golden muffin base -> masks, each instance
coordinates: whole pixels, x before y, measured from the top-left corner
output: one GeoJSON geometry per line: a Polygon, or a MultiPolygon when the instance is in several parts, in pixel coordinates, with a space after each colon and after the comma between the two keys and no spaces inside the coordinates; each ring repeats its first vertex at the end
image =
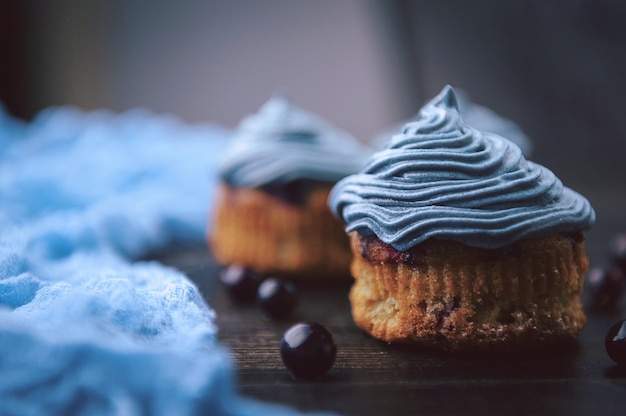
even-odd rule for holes
{"type": "Polygon", "coordinates": [[[350,279],[349,268],[352,255],[350,250],[349,241],[343,226],[332,214],[326,204],[330,188],[315,188],[303,205],[293,205],[282,201],[260,190],[248,188],[234,188],[222,183],[218,190],[216,205],[211,230],[207,236],[210,248],[217,261],[225,265],[237,263],[254,269],[265,274],[277,273],[290,275],[293,279],[324,281],[341,277],[350,279]]]}
{"type": "Polygon", "coordinates": [[[529,348],[573,339],[580,334],[586,321],[580,298],[588,265],[582,233],[571,235],[554,235],[543,238],[523,240],[501,249],[489,250],[470,247],[456,242],[430,239],[406,252],[399,252],[375,237],[362,237],[351,231],[350,238],[354,258],[350,268],[355,281],[350,293],[353,317],[357,325],[376,338],[389,342],[410,343],[451,351],[508,348],[529,348]]]}

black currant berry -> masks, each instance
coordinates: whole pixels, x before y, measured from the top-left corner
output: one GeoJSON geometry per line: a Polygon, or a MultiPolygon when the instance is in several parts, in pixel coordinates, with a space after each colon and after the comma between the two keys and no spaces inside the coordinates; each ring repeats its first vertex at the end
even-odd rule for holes
{"type": "Polygon", "coordinates": [[[261,307],[271,318],[278,319],[282,319],[286,318],[292,313],[295,308],[297,300],[297,292],[295,286],[290,282],[273,277],[266,279],[259,285],[257,297],[261,307]]]}
{"type": "Polygon", "coordinates": [[[220,279],[233,299],[243,303],[251,303],[256,299],[258,288],[262,280],[261,275],[252,269],[239,265],[233,264],[221,270],[220,279]]]}
{"type": "Polygon", "coordinates": [[[589,271],[586,277],[586,285],[585,290],[589,297],[590,302],[589,306],[592,311],[612,310],[616,309],[622,296],[625,278],[623,272],[619,269],[615,267],[607,268],[594,268],[589,271]]]}
{"type": "Polygon", "coordinates": [[[608,332],[605,339],[605,347],[609,357],[619,365],[626,366],[626,320],[622,320],[611,327],[608,332]]]}
{"type": "Polygon", "coordinates": [[[285,333],[280,346],[281,357],[284,364],[294,377],[301,379],[310,380],[316,379],[324,375],[333,365],[335,361],[337,350],[332,334],[324,327],[318,323],[310,322],[296,324],[288,329],[285,333]]]}
{"type": "Polygon", "coordinates": [[[275,184],[263,187],[263,190],[278,199],[290,205],[299,206],[303,205],[306,201],[310,192],[310,188],[305,180],[296,180],[283,184],[277,185],[275,184]]]}
{"type": "Polygon", "coordinates": [[[609,250],[610,250],[610,255],[611,261],[625,273],[626,273],[626,232],[623,232],[616,235],[611,242],[609,250]]]}

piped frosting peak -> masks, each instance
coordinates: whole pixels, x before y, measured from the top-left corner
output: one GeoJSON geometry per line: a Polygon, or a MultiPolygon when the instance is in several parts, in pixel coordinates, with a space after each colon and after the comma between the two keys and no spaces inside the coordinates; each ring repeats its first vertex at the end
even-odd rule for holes
{"type": "Polygon", "coordinates": [[[588,229],[595,220],[595,214],[589,202],[579,194],[568,188],[548,169],[525,159],[518,146],[506,139],[491,133],[484,133],[464,124],[458,110],[458,101],[453,87],[447,86],[421,109],[416,120],[406,124],[401,133],[394,135],[384,149],[374,154],[359,173],[346,177],[336,184],[331,193],[329,204],[334,213],[347,223],[347,231],[357,230],[361,235],[375,235],[384,242],[404,251],[429,238],[454,240],[472,246],[484,248],[496,248],[508,245],[519,239],[544,236],[556,232],[570,232],[588,229]]]}

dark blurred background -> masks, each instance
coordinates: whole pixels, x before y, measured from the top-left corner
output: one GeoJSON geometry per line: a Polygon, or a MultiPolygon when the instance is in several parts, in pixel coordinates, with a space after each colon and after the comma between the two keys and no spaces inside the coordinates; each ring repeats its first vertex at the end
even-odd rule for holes
{"type": "Polygon", "coordinates": [[[230,127],[255,110],[274,93],[283,93],[299,106],[319,114],[366,142],[385,128],[416,113],[422,103],[448,83],[465,91],[473,100],[520,124],[533,141],[532,159],[551,168],[565,184],[587,195],[598,211],[598,227],[610,229],[626,228],[626,2],[615,0],[524,1],[398,0],[228,0],[147,1],[135,0],[84,1],[78,0],[0,0],[0,99],[11,114],[28,119],[45,107],[69,104],[89,110],[104,107],[120,112],[140,105],[159,113],[173,113],[188,121],[213,121],[230,127]]]}

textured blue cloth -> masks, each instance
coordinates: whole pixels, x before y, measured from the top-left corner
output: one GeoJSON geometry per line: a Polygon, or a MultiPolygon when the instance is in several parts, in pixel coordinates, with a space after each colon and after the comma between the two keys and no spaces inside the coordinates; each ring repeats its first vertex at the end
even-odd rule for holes
{"type": "Polygon", "coordinates": [[[70,107],[49,108],[28,123],[12,118],[0,106],[0,415],[292,415],[296,410],[240,398],[236,393],[233,366],[224,348],[217,343],[214,314],[191,281],[176,270],[157,263],[132,260],[176,242],[202,243],[215,180],[214,164],[230,132],[210,124],[188,125],[172,117],[158,116],[139,109],[118,115],[107,111],[84,112],[70,107]]]}

